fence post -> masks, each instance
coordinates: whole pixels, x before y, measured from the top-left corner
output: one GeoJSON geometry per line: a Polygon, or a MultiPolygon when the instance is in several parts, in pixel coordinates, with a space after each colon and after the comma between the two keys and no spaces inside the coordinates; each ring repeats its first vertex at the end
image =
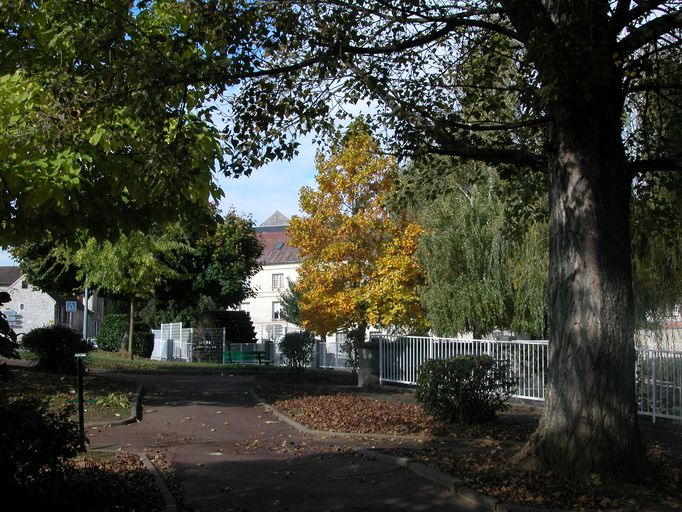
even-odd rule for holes
{"type": "Polygon", "coordinates": [[[656,423],[656,351],[652,349],[651,354],[652,354],[651,361],[651,386],[652,390],[651,394],[652,398],[651,413],[651,418],[653,423],[656,423]]]}
{"type": "Polygon", "coordinates": [[[383,335],[378,336],[379,350],[379,386],[383,385],[384,365],[383,345],[384,343],[383,335]]]}

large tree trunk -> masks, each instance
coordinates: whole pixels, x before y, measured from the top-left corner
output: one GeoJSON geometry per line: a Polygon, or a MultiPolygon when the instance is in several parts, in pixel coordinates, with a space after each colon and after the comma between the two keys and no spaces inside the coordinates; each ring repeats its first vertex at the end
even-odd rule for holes
{"type": "Polygon", "coordinates": [[[639,435],[635,394],[635,350],[633,337],[634,319],[630,252],[629,207],[631,180],[626,170],[620,123],[621,102],[619,91],[614,88],[587,98],[577,98],[553,107],[553,124],[550,135],[550,170],[549,367],[545,409],[539,427],[526,449],[526,455],[545,468],[572,477],[584,477],[594,473],[634,481],[640,477],[644,458],[639,435]]]}

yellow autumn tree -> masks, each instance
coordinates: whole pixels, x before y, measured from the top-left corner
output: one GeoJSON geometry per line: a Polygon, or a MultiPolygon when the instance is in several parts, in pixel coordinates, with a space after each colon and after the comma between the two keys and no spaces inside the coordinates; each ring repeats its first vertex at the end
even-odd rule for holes
{"type": "Polygon", "coordinates": [[[422,281],[422,272],[414,256],[421,232],[420,226],[390,212],[386,205],[387,194],[394,184],[397,165],[394,158],[381,153],[378,145],[362,124],[354,124],[349,130],[341,144],[326,158],[319,153],[316,158],[317,188],[303,187],[300,192],[299,204],[304,216],[295,216],[288,227],[292,244],[299,248],[303,258],[296,287],[300,294],[300,321],[305,329],[321,334],[334,332],[339,329],[358,329],[363,333],[366,326],[424,328],[425,322],[417,290],[422,281]]]}

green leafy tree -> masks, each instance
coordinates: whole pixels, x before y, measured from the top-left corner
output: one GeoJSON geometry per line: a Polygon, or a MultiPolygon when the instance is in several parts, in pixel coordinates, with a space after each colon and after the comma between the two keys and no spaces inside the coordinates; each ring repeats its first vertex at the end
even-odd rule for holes
{"type": "Polygon", "coordinates": [[[455,336],[469,331],[478,339],[496,329],[510,329],[542,336],[545,330],[546,306],[547,261],[548,251],[545,224],[541,222],[513,227],[509,221],[507,207],[502,196],[504,190],[496,173],[491,169],[476,170],[466,166],[453,172],[444,180],[440,180],[441,194],[423,209],[420,216],[424,229],[417,255],[426,273],[426,285],[422,288],[421,296],[434,331],[440,335],[455,336]]]}
{"type": "Polygon", "coordinates": [[[300,290],[298,290],[294,281],[288,280],[288,288],[282,292],[280,296],[281,310],[281,315],[284,320],[295,325],[299,326],[301,325],[300,312],[300,303],[302,296],[300,290]]]}
{"type": "Polygon", "coordinates": [[[154,325],[161,317],[165,320],[178,319],[193,324],[200,321],[202,317],[215,311],[236,306],[256,293],[250,286],[250,280],[261,268],[259,261],[263,246],[257,237],[253,221],[231,212],[217,221],[216,225],[186,233],[181,250],[175,251],[168,264],[176,273],[156,289],[154,309],[167,312],[155,318],[151,317],[146,320],[154,325]]]}
{"type": "Polygon", "coordinates": [[[147,234],[140,232],[119,238],[119,242],[99,241],[82,233],[73,240],[84,239],[83,246],[79,249],[76,241],[67,242],[48,239],[38,242],[26,242],[14,248],[13,253],[30,282],[42,290],[72,293],[88,284],[113,298],[134,296],[146,322],[155,325],[161,322],[180,321],[190,324],[200,322],[202,317],[218,310],[235,306],[254,293],[249,286],[249,279],[261,269],[258,261],[262,247],[255,233],[253,221],[241,218],[232,212],[223,217],[218,215],[214,207],[205,207],[199,222],[189,226],[179,223],[156,226],[147,234]],[[132,251],[133,259],[126,257],[124,251],[132,251]]]}
{"type": "Polygon", "coordinates": [[[167,16],[171,6],[163,2],[137,14],[132,3],[107,2],[102,5],[79,1],[57,0],[49,2],[10,1],[0,4],[0,152],[0,219],[0,244],[4,246],[41,239],[48,230],[56,237],[69,237],[75,228],[88,228],[94,236],[116,235],[119,229],[143,229],[155,222],[193,216],[197,206],[220,194],[210,174],[221,154],[217,129],[209,122],[210,113],[196,104],[208,91],[202,86],[191,87],[184,79],[173,85],[158,82],[193,50],[171,46],[169,36],[176,28],[173,17],[167,16]]]}
{"type": "Polygon", "coordinates": [[[145,299],[151,297],[157,288],[165,282],[177,276],[177,272],[163,261],[163,256],[172,257],[172,252],[181,248],[181,244],[168,236],[151,237],[139,231],[126,235],[121,235],[115,243],[109,241],[99,242],[93,238],[88,240],[84,246],[76,252],[75,257],[81,276],[89,287],[98,289],[109,294],[128,297],[130,302],[128,350],[132,360],[133,356],[132,344],[133,340],[135,299],[145,299]]]}

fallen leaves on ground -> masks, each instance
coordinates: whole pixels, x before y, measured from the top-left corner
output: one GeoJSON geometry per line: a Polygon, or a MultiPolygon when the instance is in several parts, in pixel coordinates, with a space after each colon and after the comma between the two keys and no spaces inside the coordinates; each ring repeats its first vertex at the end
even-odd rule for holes
{"type": "Polygon", "coordinates": [[[281,387],[267,390],[274,407],[311,429],[326,431],[387,434],[408,434],[422,437],[425,441],[409,445],[384,445],[381,450],[392,455],[411,458],[465,481],[467,486],[505,502],[550,509],[590,511],[597,510],[619,510],[624,511],[682,509],[682,429],[677,425],[643,425],[643,433],[652,467],[649,479],[642,485],[627,485],[609,486],[596,476],[591,481],[581,484],[561,479],[557,475],[523,473],[510,462],[515,453],[521,448],[536,427],[539,411],[532,407],[514,406],[499,416],[499,421],[487,424],[446,426],[433,419],[403,393],[399,393],[398,400],[392,394],[352,392],[325,392],[321,389],[292,390],[281,387]]]}
{"type": "MultiPolygon", "coordinates": [[[[139,455],[121,451],[113,453],[92,453],[66,461],[62,473],[51,476],[46,475],[18,490],[13,496],[24,506],[31,508],[46,507],[57,510],[98,511],[102,512],[123,510],[130,511],[153,512],[165,510],[165,504],[153,476],[146,468],[139,455]]],[[[150,457],[161,472],[169,469],[159,454],[150,457]]]]}
{"type": "Polygon", "coordinates": [[[305,397],[277,401],[273,405],[279,410],[312,429],[326,431],[369,433],[403,435],[428,435],[439,432],[444,432],[444,425],[436,421],[415,404],[393,403],[392,406],[385,401],[349,394],[337,394],[305,397]]]}

